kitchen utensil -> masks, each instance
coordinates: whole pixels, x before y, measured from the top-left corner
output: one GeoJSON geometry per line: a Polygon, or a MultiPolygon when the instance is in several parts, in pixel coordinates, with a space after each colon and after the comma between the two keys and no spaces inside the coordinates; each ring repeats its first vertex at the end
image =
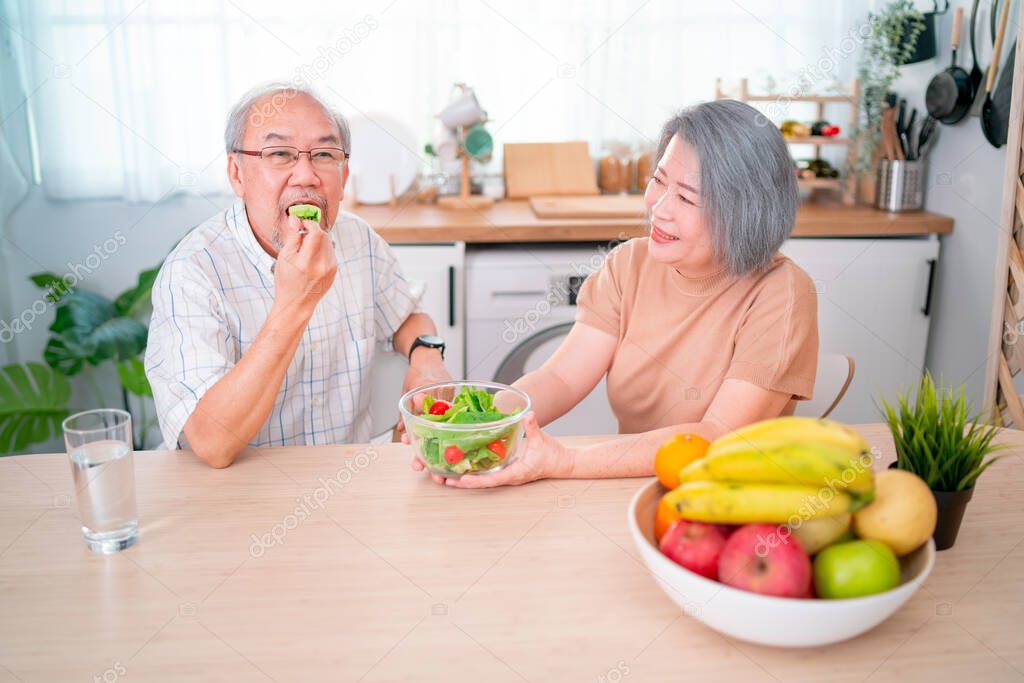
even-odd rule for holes
{"type": "Polygon", "coordinates": [[[919,134],[918,145],[919,151],[924,146],[935,133],[936,125],[936,120],[934,117],[928,116],[922,124],[919,134]]]}
{"type": "MultiPolygon", "coordinates": [[[[993,56],[986,82],[986,95],[981,114],[981,126],[986,139],[995,147],[1000,147],[1004,145],[1006,140],[1006,125],[1000,126],[1001,122],[1000,117],[996,110],[992,97],[992,92],[994,87],[999,66],[1000,54],[1009,12],[1010,1],[1003,2],[993,50],[993,56]]],[[[1003,123],[1007,122],[1004,118],[1003,123]]]]}
{"type": "Polygon", "coordinates": [[[449,128],[468,127],[487,119],[487,114],[480,105],[473,89],[463,84],[455,84],[462,89],[461,94],[455,97],[437,116],[445,126],[449,128]]]}
{"type": "Polygon", "coordinates": [[[972,102],[968,73],[957,65],[957,54],[962,24],[963,10],[961,6],[955,9],[951,33],[951,49],[952,55],[951,64],[948,68],[931,79],[925,94],[926,106],[930,114],[944,124],[951,125],[961,120],[967,113],[972,102]]]}
{"type": "Polygon", "coordinates": [[[896,108],[890,108],[883,114],[882,125],[883,126],[882,133],[886,140],[887,158],[895,160],[904,158],[901,144],[899,140],[899,134],[896,127],[896,108]]]}
{"type": "Polygon", "coordinates": [[[968,80],[971,87],[971,91],[972,105],[970,113],[973,115],[980,113],[980,103],[977,104],[978,112],[974,111],[975,107],[973,103],[977,101],[977,96],[981,89],[981,85],[984,75],[979,65],[976,48],[976,21],[980,0],[974,0],[972,5],[971,18],[969,27],[970,31],[970,43],[972,59],[972,68],[968,75],[968,80]]]}
{"type": "Polygon", "coordinates": [[[922,585],[932,570],[935,558],[934,540],[930,539],[920,548],[900,559],[900,585],[888,591],[869,596],[849,599],[796,599],[767,596],[731,587],[689,571],[663,555],[654,539],[653,528],[658,502],[666,490],[655,480],[643,486],[631,500],[627,519],[632,538],[646,567],[668,598],[678,605],[686,615],[723,634],[750,642],[779,647],[806,647],[826,645],[849,639],[867,631],[891,617],[922,585]]]}
{"type": "Polygon", "coordinates": [[[415,133],[403,123],[384,114],[353,117],[350,123],[352,146],[350,165],[354,193],[357,201],[366,204],[381,204],[389,202],[409,189],[417,177],[421,164],[415,133]]]}
{"type": "Polygon", "coordinates": [[[926,160],[931,150],[934,146],[939,136],[939,132],[934,119],[928,119],[931,123],[931,128],[927,135],[923,136],[919,143],[919,148],[916,159],[919,160],[926,160]]]}
{"type": "Polygon", "coordinates": [[[881,116],[879,126],[879,146],[881,150],[881,157],[888,159],[896,158],[891,146],[889,130],[889,118],[893,110],[891,107],[884,107],[881,116]]]}
{"type": "Polygon", "coordinates": [[[584,218],[642,218],[644,214],[644,201],[641,195],[619,195],[588,196],[530,197],[529,201],[531,208],[536,216],[543,219],[584,218]]]}
{"type": "Polygon", "coordinates": [[[493,139],[490,133],[480,124],[475,124],[465,132],[464,144],[467,154],[474,159],[483,160],[489,159],[493,150],[493,139]]]}
{"type": "Polygon", "coordinates": [[[894,161],[883,159],[879,161],[876,185],[876,208],[887,211],[902,211],[917,210],[923,207],[925,170],[925,161],[898,160],[894,161]]]}
{"type": "Polygon", "coordinates": [[[431,145],[434,153],[442,163],[442,165],[446,165],[456,161],[458,154],[458,138],[454,131],[443,125],[440,121],[436,121],[434,127],[434,131],[431,145]]]}
{"type": "Polygon", "coordinates": [[[507,198],[526,198],[539,195],[595,195],[599,193],[595,174],[587,143],[583,141],[554,143],[505,143],[504,148],[504,167],[507,198]]]}
{"type": "Polygon", "coordinates": [[[996,130],[1002,143],[1006,143],[1009,124],[1010,106],[1013,84],[1015,58],[1017,47],[1016,39],[1008,52],[1006,60],[1000,70],[998,80],[992,97],[996,130]]]}

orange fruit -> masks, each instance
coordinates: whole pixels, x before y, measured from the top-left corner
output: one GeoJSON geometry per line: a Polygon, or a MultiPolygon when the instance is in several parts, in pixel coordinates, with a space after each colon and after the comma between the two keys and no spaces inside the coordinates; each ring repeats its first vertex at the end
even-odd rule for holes
{"type": "Polygon", "coordinates": [[[663,443],[656,453],[654,467],[657,478],[664,487],[671,490],[679,486],[679,472],[684,467],[704,456],[710,445],[706,439],[694,434],[678,434],[663,443]]]}
{"type": "Polygon", "coordinates": [[[672,523],[681,518],[674,505],[673,505],[663,496],[658,505],[655,519],[654,530],[656,541],[660,542],[662,537],[672,523]]]}

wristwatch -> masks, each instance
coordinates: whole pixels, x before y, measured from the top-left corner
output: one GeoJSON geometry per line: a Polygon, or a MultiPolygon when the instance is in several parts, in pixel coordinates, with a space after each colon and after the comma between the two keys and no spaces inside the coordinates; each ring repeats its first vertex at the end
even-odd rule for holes
{"type": "Polygon", "coordinates": [[[408,356],[411,363],[411,357],[414,350],[419,347],[435,348],[440,350],[442,360],[444,360],[444,354],[446,346],[445,342],[440,336],[434,335],[420,335],[415,339],[410,348],[408,356]]]}

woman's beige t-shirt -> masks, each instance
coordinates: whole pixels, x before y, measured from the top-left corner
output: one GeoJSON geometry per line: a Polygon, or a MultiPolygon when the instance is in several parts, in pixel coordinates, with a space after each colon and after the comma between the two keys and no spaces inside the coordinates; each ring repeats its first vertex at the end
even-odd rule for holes
{"type": "Polygon", "coordinates": [[[618,342],[607,377],[608,397],[622,433],[638,433],[672,425],[701,421],[724,379],[738,379],[803,400],[811,398],[815,379],[818,348],[816,291],[809,276],[787,257],[777,253],[765,268],[736,278],[723,271],[699,279],[684,277],[670,265],[648,259],[648,238],[632,239],[613,250],[599,270],[586,279],[579,294],[576,321],[615,335],[618,342]]]}

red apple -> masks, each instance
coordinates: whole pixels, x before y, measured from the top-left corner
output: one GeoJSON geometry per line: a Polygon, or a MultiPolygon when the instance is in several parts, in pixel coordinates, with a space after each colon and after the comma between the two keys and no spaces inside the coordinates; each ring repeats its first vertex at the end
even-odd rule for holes
{"type": "Polygon", "coordinates": [[[812,578],[812,568],[810,559],[797,540],[790,535],[788,528],[769,524],[750,524],[740,528],[729,537],[721,554],[718,570],[719,579],[727,585],[761,594],[782,597],[804,598],[808,596],[812,578]]]}
{"type": "Polygon", "coordinates": [[[689,570],[713,580],[718,580],[719,559],[727,539],[727,535],[719,525],[683,519],[679,519],[670,526],[660,541],[661,552],[678,564],[689,570]]]}

